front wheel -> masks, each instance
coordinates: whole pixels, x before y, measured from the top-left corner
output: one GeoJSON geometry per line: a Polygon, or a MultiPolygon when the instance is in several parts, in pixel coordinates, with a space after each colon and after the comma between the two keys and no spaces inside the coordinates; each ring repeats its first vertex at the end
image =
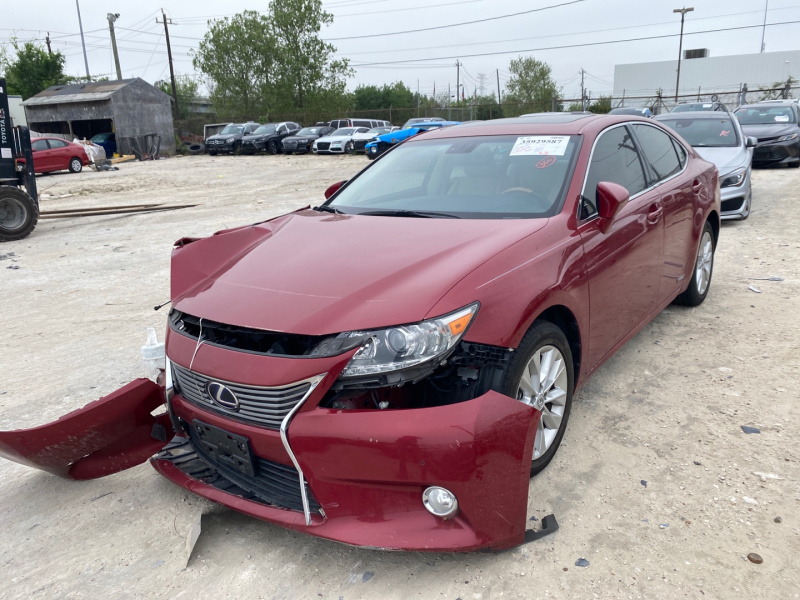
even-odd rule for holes
{"type": "Polygon", "coordinates": [[[78,157],[74,157],[70,159],[68,167],[69,171],[73,173],[77,173],[81,172],[83,166],[81,161],[78,157]]]}
{"type": "Polygon", "coordinates": [[[697,251],[694,270],[689,285],[686,290],[675,299],[676,304],[687,306],[698,306],[704,301],[709,291],[712,274],[715,248],[714,235],[711,225],[708,221],[704,225],[697,251]]]}
{"type": "Polygon", "coordinates": [[[344,152],[348,154],[353,154],[354,150],[354,145],[353,141],[349,141],[345,143],[344,152]]]}
{"type": "Polygon", "coordinates": [[[38,221],[39,212],[37,203],[25,192],[17,187],[5,186],[0,186],[0,242],[14,241],[27,237],[34,229],[38,221]]]}
{"type": "Polygon", "coordinates": [[[267,146],[267,152],[271,155],[275,155],[279,153],[279,149],[278,144],[276,140],[270,140],[267,146]]]}
{"type": "Polygon", "coordinates": [[[501,392],[541,411],[541,417],[536,432],[530,473],[532,477],[545,468],[553,458],[563,438],[570,412],[574,387],[574,369],[570,347],[565,335],[561,329],[549,321],[536,321],[526,334],[508,365],[501,392]]]}

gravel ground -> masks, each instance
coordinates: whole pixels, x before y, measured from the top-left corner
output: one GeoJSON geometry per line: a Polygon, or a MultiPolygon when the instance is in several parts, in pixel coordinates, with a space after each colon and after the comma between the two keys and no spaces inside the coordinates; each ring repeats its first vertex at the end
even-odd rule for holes
{"type": "MultiPolygon", "coordinates": [[[[564,444],[552,464],[530,483],[529,516],[537,519],[553,511],[562,527],[556,534],[504,553],[450,554],[394,553],[353,548],[281,529],[204,501],[159,477],[147,464],[89,483],[68,481],[6,461],[0,461],[0,598],[272,598],[276,599],[441,598],[449,600],[513,598],[798,598],[800,587],[798,382],[800,293],[800,170],[777,169],[754,172],[754,207],[750,220],[723,225],[710,296],[699,308],[669,307],[598,372],[577,396],[564,444]],[[186,535],[202,514],[202,533],[187,565],[186,535]],[[761,565],[747,560],[749,552],[764,557],[761,565]],[[746,434],[741,426],[756,427],[761,433],[746,434]]],[[[0,340],[0,429],[28,428],[48,422],[145,374],[140,355],[147,325],[164,331],[166,312],[151,308],[168,299],[169,255],[173,240],[268,218],[322,199],[326,185],[352,175],[368,162],[361,157],[197,157],[120,165],[119,172],[48,175],[39,178],[43,210],[147,203],[198,204],[195,208],[152,214],[43,220],[29,239],[0,246],[0,289],[5,327],[0,340]]]]}

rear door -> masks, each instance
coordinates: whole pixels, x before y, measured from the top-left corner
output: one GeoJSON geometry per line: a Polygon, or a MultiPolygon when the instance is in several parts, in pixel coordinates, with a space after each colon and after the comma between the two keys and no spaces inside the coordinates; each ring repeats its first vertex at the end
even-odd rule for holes
{"type": "Polygon", "coordinates": [[[603,131],[594,144],[582,195],[579,231],[584,244],[590,299],[590,320],[587,364],[591,370],[608,355],[625,337],[647,321],[658,302],[664,239],[663,214],[658,193],[648,186],[645,162],[634,142],[630,131],[623,123],[603,131]],[[608,181],[623,185],[630,194],[630,199],[621,209],[606,231],[601,231],[596,206],[596,187],[600,181],[608,181]]]}

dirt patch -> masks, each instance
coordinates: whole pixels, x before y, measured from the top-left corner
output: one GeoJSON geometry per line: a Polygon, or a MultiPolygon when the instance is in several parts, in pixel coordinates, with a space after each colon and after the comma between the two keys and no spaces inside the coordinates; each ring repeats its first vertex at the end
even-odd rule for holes
{"type": "MultiPolygon", "coordinates": [[[[0,460],[0,557],[3,598],[105,597],[374,598],[685,598],[798,598],[799,419],[800,292],[800,172],[791,169],[755,171],[753,213],[748,221],[723,225],[710,296],[698,309],[669,307],[594,376],[577,398],[564,444],[552,464],[531,482],[528,514],[533,520],[554,512],[562,528],[554,535],[508,552],[464,555],[396,553],[356,549],[281,529],[201,500],[160,477],[147,465],[92,482],[71,482],[0,460]],[[203,530],[188,567],[184,547],[186,535],[201,512],[203,530]],[[751,552],[763,558],[761,565],[747,559],[751,552]]],[[[34,427],[80,407],[145,373],[139,353],[148,325],[164,332],[166,312],[152,309],[169,298],[169,260],[172,241],[261,220],[319,201],[327,185],[350,177],[368,163],[363,157],[197,157],[120,165],[119,172],[51,175],[39,178],[43,210],[146,203],[199,204],[176,212],[42,221],[29,239],[0,247],[0,285],[4,323],[0,344],[0,429],[34,427]]]]}

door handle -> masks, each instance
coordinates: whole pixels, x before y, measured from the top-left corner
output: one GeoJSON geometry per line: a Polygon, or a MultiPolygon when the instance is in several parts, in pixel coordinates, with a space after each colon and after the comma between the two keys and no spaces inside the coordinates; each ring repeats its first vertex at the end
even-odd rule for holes
{"type": "Polygon", "coordinates": [[[659,206],[651,209],[647,216],[647,222],[650,224],[656,224],[662,216],[663,212],[663,208],[659,206]]]}

